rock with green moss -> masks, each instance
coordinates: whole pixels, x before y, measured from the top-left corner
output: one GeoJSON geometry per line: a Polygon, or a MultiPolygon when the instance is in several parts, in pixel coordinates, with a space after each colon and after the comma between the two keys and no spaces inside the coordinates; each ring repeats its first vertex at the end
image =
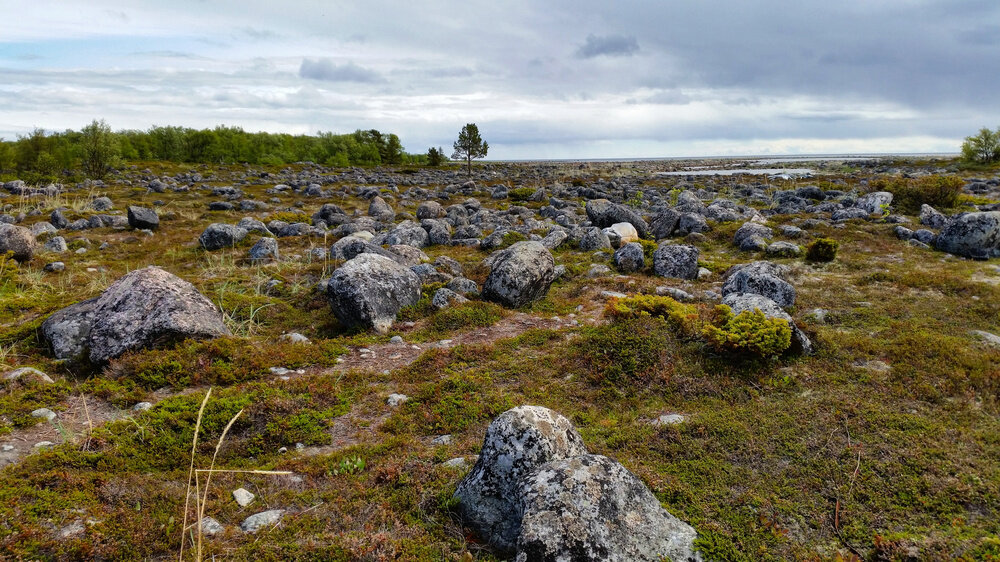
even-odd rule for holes
{"type": "Polygon", "coordinates": [[[10,252],[14,260],[21,262],[30,261],[33,256],[37,246],[35,237],[29,229],[19,226],[4,223],[0,223],[0,255],[10,252]]]}
{"type": "Polygon", "coordinates": [[[791,339],[789,349],[792,353],[810,354],[813,350],[812,342],[806,334],[796,326],[791,316],[772,300],[760,295],[746,293],[742,294],[730,294],[723,298],[723,304],[729,307],[735,316],[745,311],[759,310],[766,318],[786,321],[791,331],[791,339]]]}

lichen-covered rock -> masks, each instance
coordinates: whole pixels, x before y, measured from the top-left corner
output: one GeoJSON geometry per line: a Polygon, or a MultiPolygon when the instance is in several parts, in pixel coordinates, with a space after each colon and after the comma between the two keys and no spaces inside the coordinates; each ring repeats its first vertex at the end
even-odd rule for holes
{"type": "Polygon", "coordinates": [[[90,360],[94,363],[103,363],[126,352],[170,343],[186,339],[200,339],[231,335],[217,307],[186,281],[158,267],[152,266],[130,272],[113,283],[94,303],[93,320],[88,340],[90,360]]]}
{"type": "Polygon", "coordinates": [[[652,235],[657,241],[671,236],[677,227],[680,219],[681,213],[669,207],[663,209],[656,214],[653,218],[650,225],[652,235]]]}
{"type": "Polygon", "coordinates": [[[394,259],[396,256],[383,248],[354,235],[350,235],[336,241],[331,247],[329,251],[330,258],[334,260],[347,261],[363,253],[371,253],[394,259]]]}
{"type": "Polygon", "coordinates": [[[249,516],[240,523],[240,528],[246,533],[255,533],[262,529],[277,525],[281,520],[286,512],[284,509],[276,509],[262,512],[249,516]]]}
{"type": "Polygon", "coordinates": [[[644,266],[644,256],[643,247],[638,242],[632,242],[621,246],[613,255],[613,259],[616,269],[623,273],[631,273],[641,270],[644,266]]]}
{"type": "Polygon", "coordinates": [[[541,241],[542,245],[551,250],[555,249],[561,245],[568,237],[568,235],[565,230],[559,229],[554,229],[545,236],[541,241]]]}
{"type": "Polygon", "coordinates": [[[380,196],[376,196],[369,202],[368,215],[380,221],[386,222],[390,222],[395,218],[395,213],[390,205],[380,196]]]}
{"type": "Polygon", "coordinates": [[[794,353],[802,353],[807,354],[812,353],[813,348],[810,340],[806,334],[796,326],[791,316],[786,313],[776,302],[764,296],[750,293],[730,293],[723,298],[723,303],[731,308],[733,313],[737,315],[744,311],[758,309],[768,318],[777,318],[787,321],[792,332],[792,343],[790,351],[794,353]]]}
{"type": "Polygon", "coordinates": [[[42,333],[56,359],[76,362],[86,360],[88,353],[90,332],[93,322],[93,314],[97,297],[68,306],[54,313],[41,324],[42,333]]]}
{"type": "Polygon", "coordinates": [[[323,205],[317,212],[312,215],[311,219],[313,226],[318,226],[321,222],[328,227],[334,226],[350,222],[350,218],[340,206],[330,203],[323,205]]]}
{"type": "Polygon", "coordinates": [[[765,249],[767,245],[767,241],[774,237],[772,229],[760,224],[752,222],[746,222],[737,230],[734,236],[734,243],[740,250],[747,251],[760,251],[765,249]]]}
{"type": "Polygon", "coordinates": [[[785,241],[777,241],[766,246],[765,253],[768,257],[787,258],[791,258],[799,256],[802,252],[802,248],[793,243],[785,241]]]}
{"type": "Polygon", "coordinates": [[[199,237],[199,242],[201,246],[207,250],[212,251],[236,246],[240,242],[247,236],[248,232],[247,230],[237,226],[219,223],[212,223],[205,229],[199,237]]]}
{"type": "Polygon", "coordinates": [[[612,247],[608,234],[601,229],[596,227],[591,227],[584,230],[584,233],[579,242],[579,248],[583,251],[610,250],[612,247]]]}
{"type": "Polygon", "coordinates": [[[1000,255],[1000,211],[968,213],[952,219],[939,234],[935,242],[935,247],[939,250],[961,256],[979,259],[984,259],[1000,255]]]}
{"type": "Polygon", "coordinates": [[[447,288],[442,287],[436,291],[432,298],[432,306],[438,310],[455,305],[469,302],[467,298],[447,288]]]}
{"type": "Polygon", "coordinates": [[[417,219],[436,219],[445,216],[445,211],[441,204],[435,201],[425,201],[419,205],[416,214],[417,219]]]}
{"type": "Polygon", "coordinates": [[[698,264],[699,250],[694,246],[663,243],[654,253],[654,270],[656,274],[664,277],[686,279],[696,279],[698,275],[698,264]]]}
{"type": "Polygon", "coordinates": [[[601,228],[609,227],[617,223],[625,222],[629,223],[634,227],[641,237],[646,237],[649,231],[649,227],[645,220],[633,209],[627,206],[614,203],[605,199],[595,199],[587,202],[585,209],[588,218],[594,226],[601,228]]]}
{"type": "Polygon", "coordinates": [[[657,499],[641,481],[619,463],[607,457],[587,454],[548,462],[535,470],[521,482],[520,497],[524,505],[515,561],[522,562],[541,560],[563,560],[577,562],[659,562],[665,559],[677,562],[702,560],[694,551],[695,530],[663,509],[657,499]]]}
{"type": "Polygon", "coordinates": [[[681,214],[675,232],[675,236],[685,236],[692,233],[700,233],[709,231],[710,229],[704,216],[700,214],[688,212],[681,214]]]}
{"type": "Polygon", "coordinates": [[[870,214],[867,210],[860,208],[853,207],[851,208],[833,210],[831,214],[831,219],[835,221],[844,221],[856,219],[866,219],[870,214]]]}
{"type": "Polygon", "coordinates": [[[5,223],[0,223],[0,255],[10,252],[13,254],[13,259],[19,262],[23,262],[30,261],[34,254],[37,245],[35,237],[29,228],[26,228],[5,223]]]}
{"type": "Polygon", "coordinates": [[[279,247],[276,238],[266,237],[258,240],[248,252],[247,257],[251,262],[260,263],[270,261],[275,261],[279,259],[279,247]]]}
{"type": "Polygon", "coordinates": [[[110,210],[114,207],[111,199],[105,196],[101,196],[103,197],[98,197],[92,200],[90,204],[91,209],[97,212],[102,212],[110,210]]]}
{"type": "Polygon", "coordinates": [[[882,213],[891,205],[893,198],[893,194],[889,192],[881,191],[866,194],[858,199],[855,204],[856,208],[863,209],[867,214],[882,213]]]}
{"type": "Polygon", "coordinates": [[[131,228],[138,229],[145,229],[154,230],[158,228],[159,224],[159,217],[154,209],[137,206],[128,206],[127,211],[128,224],[131,228]]]}
{"type": "Polygon", "coordinates": [[[783,279],[788,268],[770,262],[759,261],[754,263],[734,267],[730,272],[722,288],[722,295],[749,293],[761,295],[770,299],[783,308],[787,308],[795,304],[796,292],[793,286],[783,279]]]}
{"type": "Polygon", "coordinates": [[[428,246],[430,242],[430,238],[426,230],[419,225],[410,221],[403,221],[385,236],[383,243],[391,245],[408,245],[417,248],[422,248],[428,246]]]}
{"type": "Polygon", "coordinates": [[[922,204],[920,210],[919,218],[921,224],[936,229],[944,228],[948,222],[948,218],[928,204],[922,204]]]}
{"type": "Polygon", "coordinates": [[[532,471],[547,462],[581,455],[587,452],[582,439],[569,420],[547,408],[536,406],[519,406],[503,413],[490,424],[486,432],[479,458],[471,471],[458,485],[454,496],[459,500],[459,510],[465,522],[484,540],[502,552],[508,553],[514,550],[521,525],[522,504],[520,500],[521,481],[532,471]]]}
{"type": "Polygon", "coordinates": [[[551,284],[555,279],[553,255],[541,243],[533,241],[524,241],[515,244],[490,256],[491,270],[484,283],[482,294],[484,299],[512,308],[522,307],[542,298],[547,292],[551,284]]]}
{"type": "Polygon", "coordinates": [[[362,253],[351,259],[335,271],[327,284],[327,296],[332,310],[340,322],[348,326],[360,326],[382,332],[388,331],[401,308],[416,304],[420,297],[420,279],[414,272],[389,258],[371,253],[362,253]]]}

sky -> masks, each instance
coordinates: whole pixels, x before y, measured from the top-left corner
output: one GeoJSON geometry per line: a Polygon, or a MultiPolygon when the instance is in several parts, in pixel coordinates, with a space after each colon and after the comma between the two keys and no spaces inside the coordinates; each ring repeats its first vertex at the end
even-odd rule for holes
{"type": "Polygon", "coordinates": [[[488,159],[619,158],[779,154],[957,152],[963,138],[985,127],[1000,127],[1000,3],[996,0],[578,0],[465,2],[188,0],[0,1],[6,23],[0,33],[0,137],[11,139],[39,127],[48,130],[78,129],[95,119],[105,119],[113,129],[145,129],[157,124],[191,127],[240,126],[246,130],[307,134],[375,129],[399,135],[407,152],[423,152],[432,145],[450,148],[463,124],[474,122],[490,146],[488,159]]]}

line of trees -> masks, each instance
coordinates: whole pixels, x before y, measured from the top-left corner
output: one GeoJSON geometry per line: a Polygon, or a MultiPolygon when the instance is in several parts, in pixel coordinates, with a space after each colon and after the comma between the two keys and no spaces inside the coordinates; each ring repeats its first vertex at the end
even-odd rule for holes
{"type": "Polygon", "coordinates": [[[7,171],[42,179],[54,179],[63,174],[71,175],[75,170],[80,170],[88,177],[101,178],[124,161],[147,161],[158,160],[189,163],[203,163],[281,165],[305,160],[332,166],[365,166],[385,164],[426,164],[428,154],[407,154],[397,135],[376,130],[359,130],[348,134],[320,133],[316,135],[295,135],[263,132],[251,133],[239,127],[219,126],[213,129],[197,129],[169,126],[155,126],[145,131],[135,130],[112,131],[105,121],[95,121],[80,131],[48,132],[38,129],[13,141],[0,140],[0,173],[7,171]]]}

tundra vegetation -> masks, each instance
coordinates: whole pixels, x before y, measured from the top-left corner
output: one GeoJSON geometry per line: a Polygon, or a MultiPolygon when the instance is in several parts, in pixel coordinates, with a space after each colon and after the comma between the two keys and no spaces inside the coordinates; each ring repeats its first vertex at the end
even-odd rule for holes
{"type": "Polygon", "coordinates": [[[590,453],[615,459],[642,482],[666,510],[698,531],[694,544],[706,560],[991,560],[1000,553],[1000,263],[995,258],[1000,238],[977,242],[977,260],[934,249],[964,211],[988,218],[1000,200],[998,169],[966,170],[960,160],[914,159],[818,163],[814,178],[658,175],[700,162],[481,163],[458,166],[423,167],[388,135],[365,132],[307,137],[165,127],[112,134],[100,122],[84,133],[35,134],[1,146],[0,241],[17,245],[21,226],[36,240],[28,259],[0,258],[0,559],[162,559],[184,557],[279,560],[497,560],[503,556],[463,524],[455,489],[474,463],[490,421],[516,405],[542,405],[568,418],[590,453]],[[214,339],[157,338],[100,364],[56,359],[41,325],[58,310],[105,294],[111,284],[152,264],[190,284],[217,310],[224,327],[214,339]],[[359,260],[375,268],[391,262],[418,279],[382,331],[344,324],[331,309],[331,277],[359,252],[387,258],[359,260]],[[502,286],[531,292],[532,302],[513,310],[479,296],[500,265],[540,271],[502,286]],[[107,169],[85,163],[86,141],[118,159],[107,169]],[[131,207],[156,211],[159,226],[146,228],[131,207]],[[219,249],[205,249],[212,223],[227,237],[219,249]],[[277,240],[274,253],[250,252],[266,239],[277,240]],[[663,276],[690,264],[694,278],[663,276]],[[636,271],[617,273],[629,251],[636,271]],[[675,254],[661,250],[676,244],[696,249],[675,254]],[[580,249],[590,238],[600,238],[599,249],[580,249]],[[812,352],[794,351],[805,336],[812,352]]]}

